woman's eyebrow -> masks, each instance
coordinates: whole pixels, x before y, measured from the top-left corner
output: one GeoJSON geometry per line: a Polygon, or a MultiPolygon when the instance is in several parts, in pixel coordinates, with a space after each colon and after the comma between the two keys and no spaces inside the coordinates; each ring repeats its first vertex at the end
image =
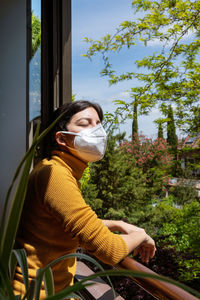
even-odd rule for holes
{"type": "Polygon", "coordinates": [[[78,119],[77,118],[76,122],[84,120],[87,120],[88,121],[92,119],[93,118],[86,117],[82,117],[78,119]]]}
{"type": "MultiPolygon", "coordinates": [[[[94,119],[91,117],[82,117],[78,119],[75,121],[77,122],[84,120],[85,120],[89,121],[94,119]]],[[[96,121],[101,121],[99,119],[96,121]]]]}

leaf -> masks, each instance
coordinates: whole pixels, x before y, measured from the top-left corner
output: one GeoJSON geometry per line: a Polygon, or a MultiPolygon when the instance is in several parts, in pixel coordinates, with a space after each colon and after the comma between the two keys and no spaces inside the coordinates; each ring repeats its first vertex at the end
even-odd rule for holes
{"type": "Polygon", "coordinates": [[[118,105],[127,105],[127,103],[125,101],[121,100],[114,100],[113,102],[118,105]]]}
{"type": "Polygon", "coordinates": [[[48,296],[54,295],[55,291],[54,293],[54,283],[52,269],[49,267],[44,273],[44,281],[46,293],[47,297],[48,296]]]}
{"type": "Polygon", "coordinates": [[[132,276],[138,278],[150,278],[159,280],[173,284],[181,288],[198,297],[200,297],[200,293],[180,283],[166,277],[153,274],[146,273],[137,271],[125,270],[109,270],[100,272],[91,275],[78,282],[77,282],[72,286],[70,286],[53,296],[47,297],[46,300],[60,300],[69,295],[73,292],[74,293],[81,290],[87,286],[92,285],[91,281],[96,278],[98,277],[109,276],[132,276]],[[86,282],[90,281],[90,283],[86,282]]]}
{"type": "Polygon", "coordinates": [[[9,276],[11,280],[13,279],[14,275],[17,262],[17,259],[14,253],[13,252],[12,250],[11,255],[9,261],[9,276]]]}
{"type": "Polygon", "coordinates": [[[76,282],[73,286],[69,286],[69,287],[63,290],[52,296],[46,298],[46,300],[61,300],[66,299],[66,296],[68,300],[72,294],[73,296],[75,292],[76,293],[87,287],[92,285],[96,283],[95,282],[93,283],[89,282],[91,283],[86,283],[76,282]]]}
{"type": "Polygon", "coordinates": [[[19,164],[13,177],[13,179],[8,191],[4,205],[2,217],[0,225],[0,259],[3,263],[6,269],[9,263],[9,260],[12,248],[13,247],[21,214],[26,193],[27,186],[29,174],[36,146],[39,144],[46,135],[55,125],[63,116],[63,112],[52,124],[39,135],[40,122],[38,123],[33,141],[33,142],[30,148],[26,153],[19,164]],[[10,209],[7,212],[9,200],[14,184],[18,177],[24,164],[24,167],[19,180],[15,194],[12,200],[10,209]],[[6,215],[8,216],[6,221],[6,215]]]}
{"type": "Polygon", "coordinates": [[[26,257],[26,253],[24,249],[16,249],[18,250],[13,250],[13,252],[15,255],[17,259],[17,260],[22,272],[24,282],[26,290],[27,293],[29,289],[28,271],[28,266],[26,257]]]}
{"type": "Polygon", "coordinates": [[[27,292],[22,300],[26,300],[25,299],[29,300],[33,300],[34,298],[35,284],[35,280],[33,280],[35,279],[31,280],[29,287],[29,288],[28,292],[27,292]]]}
{"type": "Polygon", "coordinates": [[[68,295],[69,298],[71,298],[83,300],[83,298],[78,295],[74,293],[70,293],[72,294],[68,295]]]}
{"type": "MultiPolygon", "coordinates": [[[[44,274],[48,268],[65,259],[72,258],[70,257],[75,257],[89,261],[95,265],[101,270],[104,271],[103,267],[99,264],[96,260],[89,256],[81,253],[71,253],[73,254],[68,254],[63,256],[56,259],[50,263],[45,267],[43,269],[39,269],[37,273],[36,280],[37,291],[35,297],[39,297],[39,288],[41,287],[41,283],[43,279],[44,274]]],[[[116,297],[114,289],[111,281],[109,277],[107,277],[108,280],[110,285],[112,288],[114,296],[114,298],[116,297]]],[[[76,292],[76,290],[70,290],[70,294],[72,292],[76,292]]],[[[39,298],[35,298],[35,300],[39,300],[39,298]]],[[[53,297],[55,296],[51,296],[49,297],[53,297]]],[[[56,297],[55,299],[57,299],[56,297]]]]}
{"type": "Polygon", "coordinates": [[[35,288],[35,300],[39,300],[40,298],[40,292],[43,278],[44,272],[44,270],[42,269],[38,269],[36,273],[35,288]]]}
{"type": "Polygon", "coordinates": [[[15,300],[15,295],[14,297],[13,289],[11,283],[9,276],[8,278],[7,270],[5,270],[4,266],[1,260],[0,263],[0,285],[1,283],[0,290],[0,295],[4,294],[3,295],[3,297],[1,299],[15,300]]]}
{"type": "MultiPolygon", "coordinates": [[[[6,226],[3,232],[2,240],[1,241],[0,254],[0,258],[6,269],[7,265],[8,267],[9,259],[14,242],[18,226],[20,219],[24,201],[26,193],[27,186],[29,173],[34,155],[35,147],[33,147],[31,151],[30,151],[25,163],[24,168],[19,181],[17,187],[16,193],[12,202],[10,212],[7,221],[6,226]]],[[[35,141],[38,136],[39,132],[39,126],[38,124],[35,135],[34,140],[35,141]]]]}

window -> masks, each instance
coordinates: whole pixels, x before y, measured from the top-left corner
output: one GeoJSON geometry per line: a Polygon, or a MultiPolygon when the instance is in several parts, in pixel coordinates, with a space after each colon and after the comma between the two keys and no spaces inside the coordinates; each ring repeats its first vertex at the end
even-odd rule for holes
{"type": "Polygon", "coordinates": [[[29,117],[29,129],[31,124],[31,132],[29,135],[29,144],[31,143],[33,125],[33,121],[40,117],[43,130],[48,124],[54,109],[58,107],[64,103],[71,102],[72,98],[71,79],[71,0],[29,0],[28,3],[29,7],[27,15],[28,23],[31,28],[28,32],[27,37],[29,66],[28,67],[28,95],[29,117]]]}
{"type": "Polygon", "coordinates": [[[29,66],[29,120],[30,122],[37,117],[41,115],[41,1],[39,0],[32,0],[31,3],[31,13],[32,11],[31,18],[32,31],[31,42],[31,50],[29,66]]]}

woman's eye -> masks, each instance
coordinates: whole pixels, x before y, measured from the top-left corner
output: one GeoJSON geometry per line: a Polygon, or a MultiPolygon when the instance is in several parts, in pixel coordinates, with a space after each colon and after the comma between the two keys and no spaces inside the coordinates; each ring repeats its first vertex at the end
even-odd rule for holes
{"type": "Polygon", "coordinates": [[[89,123],[80,123],[82,124],[78,124],[78,126],[85,127],[89,125],[89,123]]]}

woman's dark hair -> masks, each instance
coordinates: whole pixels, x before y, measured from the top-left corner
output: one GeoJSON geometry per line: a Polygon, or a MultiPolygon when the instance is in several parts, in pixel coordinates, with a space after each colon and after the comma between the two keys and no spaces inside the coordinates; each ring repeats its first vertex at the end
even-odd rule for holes
{"type": "Polygon", "coordinates": [[[101,122],[102,122],[103,118],[103,112],[100,106],[96,103],[84,100],[78,100],[80,101],[75,101],[71,103],[67,103],[61,106],[54,111],[49,125],[54,121],[62,114],[64,114],[63,115],[55,125],[51,131],[49,133],[47,137],[48,141],[45,145],[45,151],[44,156],[50,156],[50,152],[55,149],[58,149],[57,143],[55,139],[55,136],[56,132],[60,131],[67,130],[67,125],[71,119],[75,114],[88,108],[91,107],[95,109],[98,115],[101,122]]]}

